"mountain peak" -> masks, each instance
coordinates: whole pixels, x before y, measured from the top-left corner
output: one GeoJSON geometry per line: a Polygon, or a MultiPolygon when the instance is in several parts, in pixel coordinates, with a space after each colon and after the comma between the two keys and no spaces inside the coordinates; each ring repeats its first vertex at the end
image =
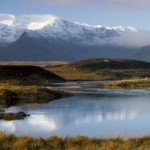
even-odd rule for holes
{"type": "Polygon", "coordinates": [[[111,37],[120,35],[124,33],[137,32],[136,28],[130,27],[125,27],[121,26],[117,27],[107,27],[98,25],[96,26],[89,25],[84,23],[85,24],[75,22],[71,22],[66,20],[64,20],[52,15],[29,15],[25,14],[21,15],[1,14],[0,15],[0,43],[10,43],[16,41],[25,31],[30,32],[30,35],[38,37],[38,36],[46,38],[50,38],[65,39],[67,40],[87,42],[89,41],[93,42],[92,40],[96,41],[100,39],[109,38],[111,37]]]}
{"type": "MultiPolygon", "coordinates": [[[[52,25],[58,20],[65,21],[65,20],[60,19],[57,17],[53,15],[38,15],[24,14],[20,15],[4,14],[0,14],[0,23],[1,25],[14,26],[21,26],[19,27],[31,30],[38,30],[44,28],[45,26],[52,25]]],[[[118,30],[123,32],[128,30],[129,31],[133,32],[137,32],[137,29],[136,29],[132,27],[116,26],[118,27],[110,27],[98,25],[92,25],[94,26],[84,23],[74,22],[75,23],[74,24],[85,27],[86,28],[105,28],[109,30],[118,30]]],[[[74,23],[72,22],[70,22],[70,23],[74,23]]],[[[66,21],[68,22],[70,21],[66,21]]]]}

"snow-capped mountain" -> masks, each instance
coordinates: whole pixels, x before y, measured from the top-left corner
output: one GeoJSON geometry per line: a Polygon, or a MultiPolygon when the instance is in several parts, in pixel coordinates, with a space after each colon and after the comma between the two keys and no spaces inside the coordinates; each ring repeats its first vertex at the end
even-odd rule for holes
{"type": "Polygon", "coordinates": [[[7,43],[13,42],[20,38],[20,37],[24,32],[28,32],[30,36],[48,38],[52,37],[53,38],[58,38],[66,40],[71,40],[85,41],[89,39],[92,40],[99,38],[106,38],[119,35],[128,32],[136,32],[138,31],[134,28],[130,27],[121,27],[123,26],[115,27],[104,27],[99,25],[95,26],[92,26],[75,22],[75,23],[67,21],[51,15],[21,15],[17,16],[4,14],[0,14],[0,41],[3,42],[9,42],[7,43]]]}
{"type": "Polygon", "coordinates": [[[128,51],[129,47],[127,46],[116,44],[115,39],[123,35],[130,33],[136,33],[139,31],[132,27],[125,27],[121,26],[115,27],[106,27],[98,25],[93,26],[76,22],[72,22],[65,20],[59,18],[51,15],[16,15],[0,14],[0,60],[65,60],[69,61],[92,57],[118,57],[127,56],[128,51]]]}

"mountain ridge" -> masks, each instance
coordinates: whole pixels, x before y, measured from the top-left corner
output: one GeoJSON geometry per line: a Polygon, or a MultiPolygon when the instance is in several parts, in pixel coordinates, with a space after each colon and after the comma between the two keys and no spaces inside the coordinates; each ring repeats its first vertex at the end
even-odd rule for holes
{"type": "Polygon", "coordinates": [[[25,32],[34,33],[34,37],[37,33],[45,37],[53,36],[57,36],[55,34],[62,33],[58,35],[62,38],[63,37],[69,37],[79,38],[79,40],[81,40],[80,35],[84,35],[83,34],[87,35],[89,34],[97,37],[107,37],[107,34],[111,35],[111,34],[116,36],[125,32],[137,32],[137,29],[136,29],[132,27],[125,27],[121,26],[115,27],[106,27],[98,25],[96,26],[92,26],[85,24],[75,22],[71,22],[51,15],[23,15],[17,16],[4,14],[0,14],[0,41],[3,42],[14,42],[25,32]],[[70,36],[67,35],[69,34],[70,36]]]}
{"type": "Polygon", "coordinates": [[[14,61],[12,60],[20,61],[77,61],[83,59],[98,57],[101,58],[128,58],[135,53],[135,47],[122,44],[122,45],[118,42],[120,37],[127,34],[133,33],[137,33],[139,31],[132,27],[125,27],[121,26],[115,27],[106,27],[98,25],[96,26],[92,26],[75,22],[71,22],[51,15],[24,15],[16,16],[12,15],[0,14],[0,61],[14,61]]]}

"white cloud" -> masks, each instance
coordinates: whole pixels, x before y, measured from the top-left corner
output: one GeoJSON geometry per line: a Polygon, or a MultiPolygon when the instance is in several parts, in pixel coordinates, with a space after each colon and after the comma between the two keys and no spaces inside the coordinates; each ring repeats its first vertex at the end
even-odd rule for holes
{"type": "Polygon", "coordinates": [[[150,32],[148,31],[139,31],[137,32],[124,32],[118,36],[114,36],[110,38],[110,37],[102,39],[100,38],[92,38],[94,39],[90,42],[83,42],[83,44],[94,45],[100,45],[109,44],[122,46],[126,46],[141,47],[145,46],[150,44],[150,32]]]}
{"type": "Polygon", "coordinates": [[[26,28],[33,30],[34,28],[34,30],[43,28],[45,26],[48,24],[51,24],[58,18],[52,15],[18,15],[20,16],[16,16],[16,18],[17,22],[18,22],[23,26],[28,27],[26,28]]]}
{"type": "Polygon", "coordinates": [[[28,15],[24,14],[22,15],[18,15],[14,16],[16,15],[6,14],[0,14],[0,24],[2,24],[10,26],[17,25],[22,27],[20,28],[25,28],[33,30],[40,29],[47,25],[48,24],[52,24],[58,17],[51,15],[28,15]]]}
{"type": "Polygon", "coordinates": [[[14,15],[8,14],[0,14],[0,23],[4,24],[11,25],[14,23],[15,17],[14,15]]]}
{"type": "Polygon", "coordinates": [[[130,33],[122,34],[122,35],[118,37],[114,37],[111,41],[113,43],[121,45],[131,46],[135,46],[139,47],[143,46],[148,45],[150,44],[150,32],[146,31],[140,31],[136,33],[130,33]]]}

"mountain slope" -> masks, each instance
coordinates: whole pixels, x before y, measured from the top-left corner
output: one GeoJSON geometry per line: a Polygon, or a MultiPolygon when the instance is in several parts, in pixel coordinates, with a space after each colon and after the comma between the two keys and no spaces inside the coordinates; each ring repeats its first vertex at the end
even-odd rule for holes
{"type": "Polygon", "coordinates": [[[92,26],[85,24],[75,23],[58,18],[54,16],[48,15],[22,15],[20,16],[8,15],[2,14],[4,15],[0,15],[0,18],[4,18],[0,20],[0,61],[9,60],[37,61],[48,60],[78,61],[77,60],[95,57],[122,58],[127,58],[130,54],[134,53],[134,48],[129,46],[120,45],[111,42],[116,38],[128,33],[134,33],[139,31],[131,27],[114,27],[92,26]]]}
{"type": "Polygon", "coordinates": [[[145,61],[150,62],[150,45],[143,47],[131,56],[131,58],[138,59],[136,60],[141,60],[145,61]]]}
{"type": "Polygon", "coordinates": [[[42,37],[38,38],[34,38],[30,36],[26,31],[18,40],[6,47],[1,51],[0,52],[0,60],[3,61],[19,60],[30,61],[34,60],[35,61],[41,61],[41,60],[45,61],[52,60],[75,61],[87,58],[92,58],[97,57],[106,58],[104,57],[111,58],[127,58],[132,51],[134,52],[134,49],[128,47],[105,44],[106,45],[86,45],[75,43],[71,43],[68,41],[66,41],[55,39],[48,40],[42,37]]]}
{"type": "Polygon", "coordinates": [[[77,40],[78,42],[90,40],[95,40],[95,38],[100,38],[100,39],[104,38],[117,36],[124,33],[131,32],[137,32],[137,30],[131,27],[121,27],[123,26],[115,27],[105,27],[97,25],[98,26],[91,26],[86,24],[74,23],[66,20],[60,19],[57,17],[50,15],[24,15],[16,16],[12,15],[0,14],[0,42],[13,42],[17,40],[24,32],[28,31],[31,35],[35,37],[39,37],[39,36],[47,39],[50,38],[57,38],[65,40],[77,40]]]}

